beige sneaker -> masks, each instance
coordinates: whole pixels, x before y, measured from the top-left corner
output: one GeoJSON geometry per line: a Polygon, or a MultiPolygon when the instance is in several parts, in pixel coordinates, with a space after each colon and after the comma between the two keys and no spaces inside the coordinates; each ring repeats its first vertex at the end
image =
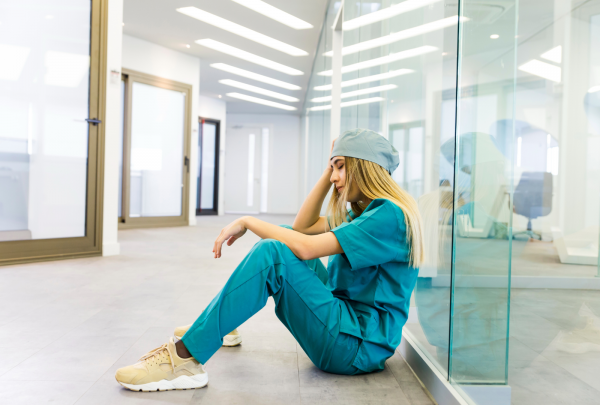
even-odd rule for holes
{"type": "MultiPolygon", "coordinates": [[[[223,338],[223,346],[228,347],[238,346],[242,343],[242,339],[241,335],[237,329],[235,329],[223,338]]],[[[185,333],[189,330],[192,324],[176,328],[174,334],[178,339],[181,339],[185,333]]]]}
{"type": "Polygon", "coordinates": [[[149,352],[141,358],[139,362],[133,365],[118,369],[115,376],[116,380],[123,386],[133,391],[163,391],[202,388],[208,384],[208,376],[202,365],[193,358],[183,359],[177,355],[174,341],[172,337],[169,342],[160,347],[149,352]]]}

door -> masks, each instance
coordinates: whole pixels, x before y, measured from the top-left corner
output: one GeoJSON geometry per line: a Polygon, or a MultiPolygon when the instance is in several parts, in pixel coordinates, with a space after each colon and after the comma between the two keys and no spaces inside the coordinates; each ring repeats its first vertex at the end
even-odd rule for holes
{"type": "Polygon", "coordinates": [[[27,0],[29,1],[2,1],[1,9],[0,44],[0,264],[51,259],[58,257],[77,257],[101,254],[101,181],[102,165],[101,134],[103,127],[100,106],[103,102],[103,94],[100,88],[100,77],[105,76],[99,56],[105,52],[101,48],[101,13],[103,1],[64,0],[60,1],[27,0]]]}
{"type": "Polygon", "coordinates": [[[196,215],[218,215],[218,192],[219,184],[218,180],[219,166],[220,132],[220,121],[200,118],[199,127],[200,127],[199,136],[198,152],[199,160],[196,172],[197,176],[197,196],[196,215]]]}
{"type": "Polygon", "coordinates": [[[225,213],[259,214],[260,210],[261,190],[261,159],[262,129],[258,127],[234,127],[229,127],[226,138],[227,162],[225,169],[225,213]]]}
{"type": "Polygon", "coordinates": [[[124,131],[123,152],[122,194],[120,228],[167,226],[188,225],[189,178],[190,172],[189,157],[191,86],[124,69],[125,81],[124,131]]]}

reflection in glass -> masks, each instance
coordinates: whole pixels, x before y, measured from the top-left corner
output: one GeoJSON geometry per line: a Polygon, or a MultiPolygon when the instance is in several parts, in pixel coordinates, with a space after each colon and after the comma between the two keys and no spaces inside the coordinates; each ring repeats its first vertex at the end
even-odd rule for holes
{"type": "Polygon", "coordinates": [[[85,237],[88,151],[88,111],[90,59],[90,2],[63,0],[60,7],[49,5],[44,1],[29,1],[25,8],[21,2],[3,2],[0,33],[0,241],[13,240],[85,237]],[[44,18],[51,13],[52,19],[44,18]]]}
{"type": "Polygon", "coordinates": [[[185,94],[181,92],[157,87],[134,81],[132,92],[130,193],[130,217],[178,216],[182,214],[184,122],[185,94]]]}

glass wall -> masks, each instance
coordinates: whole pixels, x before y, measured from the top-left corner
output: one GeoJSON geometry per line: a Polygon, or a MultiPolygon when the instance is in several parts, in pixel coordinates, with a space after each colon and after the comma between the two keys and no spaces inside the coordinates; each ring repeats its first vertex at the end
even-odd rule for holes
{"type": "Polygon", "coordinates": [[[306,191],[313,185],[329,150],[331,125],[317,120],[332,109],[331,77],[341,76],[341,132],[358,127],[372,129],[391,141],[399,153],[401,162],[392,178],[418,202],[425,225],[426,262],[420,269],[418,282],[412,298],[410,316],[404,330],[437,368],[471,403],[482,403],[471,386],[509,386],[514,404],[597,403],[600,385],[595,377],[600,369],[600,268],[598,257],[600,242],[600,52],[600,0],[555,1],[551,0],[463,0],[449,3],[438,0],[362,0],[343,4],[341,71],[333,71],[332,25],[339,4],[332,1],[316,59],[303,117],[306,135],[306,191]]]}

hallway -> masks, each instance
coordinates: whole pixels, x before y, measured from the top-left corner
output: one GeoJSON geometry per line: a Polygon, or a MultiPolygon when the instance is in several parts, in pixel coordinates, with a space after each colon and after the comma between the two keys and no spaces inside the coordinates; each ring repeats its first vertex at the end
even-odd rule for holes
{"type": "MultiPolygon", "coordinates": [[[[244,342],[240,347],[221,349],[206,365],[210,380],[206,389],[152,393],[137,393],[121,388],[114,379],[115,369],[135,362],[144,353],[166,342],[175,327],[191,323],[219,290],[235,266],[259,238],[249,232],[231,248],[226,248],[221,259],[213,260],[211,251],[214,238],[235,216],[198,217],[198,226],[190,227],[126,230],[118,233],[123,254],[116,256],[27,264],[0,268],[0,347],[3,353],[0,365],[0,396],[3,404],[139,404],[147,401],[156,404],[312,404],[377,404],[420,405],[433,404],[402,358],[397,354],[388,361],[385,372],[352,377],[327,374],[317,369],[274,314],[272,299],[264,310],[239,328],[244,342]]],[[[291,216],[265,216],[261,219],[277,224],[293,222],[291,216]]]]}

